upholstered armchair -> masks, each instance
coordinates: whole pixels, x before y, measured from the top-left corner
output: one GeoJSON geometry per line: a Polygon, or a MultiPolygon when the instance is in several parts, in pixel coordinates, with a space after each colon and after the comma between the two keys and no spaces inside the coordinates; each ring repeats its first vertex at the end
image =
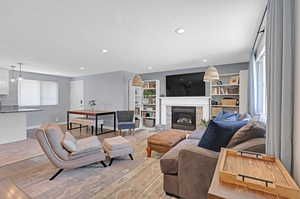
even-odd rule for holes
{"type": "Polygon", "coordinates": [[[56,124],[47,124],[42,126],[37,132],[36,136],[39,143],[44,152],[52,164],[59,169],[57,173],[48,180],[52,180],[58,175],[65,169],[70,169],[82,167],[93,163],[100,162],[105,167],[107,165],[103,162],[105,159],[105,154],[103,150],[100,142],[96,136],[92,136],[87,138],[81,139],[76,142],[77,146],[77,150],[74,152],[70,152],[66,150],[63,146],[62,142],[64,138],[65,134],[63,133],[61,128],[56,124]]]}
{"type": "Polygon", "coordinates": [[[134,111],[117,111],[118,128],[120,132],[121,135],[123,129],[135,130],[134,113],[134,111]]]}

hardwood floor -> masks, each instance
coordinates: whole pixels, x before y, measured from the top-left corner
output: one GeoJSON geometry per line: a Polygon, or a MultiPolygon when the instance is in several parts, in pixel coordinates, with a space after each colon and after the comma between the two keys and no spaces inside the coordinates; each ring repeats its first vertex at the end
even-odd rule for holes
{"type": "MultiPolygon", "coordinates": [[[[81,168],[65,171],[54,180],[50,182],[48,178],[58,170],[48,161],[47,156],[43,155],[17,162],[0,168],[0,179],[9,178],[20,188],[31,197],[35,199],[50,199],[54,198],[61,199],[80,199],[97,198],[116,199],[153,198],[170,199],[171,197],[165,195],[162,184],[163,178],[159,165],[159,159],[162,154],[157,153],[153,153],[152,158],[147,158],[145,149],[147,143],[146,138],[154,133],[145,131],[139,131],[134,135],[129,135],[125,136],[133,145],[135,150],[133,162],[128,156],[117,158],[110,167],[103,168],[101,164],[96,164],[81,168]]],[[[99,136],[101,141],[105,137],[110,137],[114,134],[106,134],[99,136]]],[[[80,133],[74,130],[72,133],[78,138],[80,133]]],[[[80,137],[90,136],[84,133],[80,137]]]]}
{"type": "Polygon", "coordinates": [[[7,165],[23,160],[35,157],[39,155],[43,155],[44,154],[40,146],[36,140],[34,139],[27,139],[27,140],[6,144],[1,144],[0,147],[0,167],[7,165]]]}

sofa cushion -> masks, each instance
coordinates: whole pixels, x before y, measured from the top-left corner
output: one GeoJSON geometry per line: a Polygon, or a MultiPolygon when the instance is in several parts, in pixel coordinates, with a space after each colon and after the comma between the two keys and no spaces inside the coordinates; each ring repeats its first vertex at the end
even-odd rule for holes
{"type": "Polygon", "coordinates": [[[185,147],[187,145],[193,145],[197,146],[197,145],[199,142],[199,140],[195,139],[187,139],[185,140],[184,140],[179,143],[164,155],[160,160],[161,169],[164,174],[177,174],[178,170],[178,157],[179,151],[185,147]]]}
{"type": "Polygon", "coordinates": [[[234,147],[239,144],[247,141],[251,139],[258,138],[264,138],[265,136],[266,131],[265,124],[264,124],[261,122],[257,121],[253,121],[244,126],[236,132],[232,138],[231,139],[227,146],[227,148],[231,148],[234,147]]]}
{"type": "Polygon", "coordinates": [[[239,118],[238,119],[238,120],[243,121],[251,121],[252,120],[252,116],[250,114],[246,113],[242,114],[241,114],[239,118]]]}
{"type": "Polygon", "coordinates": [[[204,134],[206,130],[206,128],[204,127],[200,127],[202,128],[199,128],[192,132],[192,134],[188,136],[188,139],[194,139],[201,140],[201,139],[204,134]]]}
{"type": "Polygon", "coordinates": [[[75,152],[77,149],[77,142],[74,136],[72,135],[68,132],[66,132],[63,139],[62,144],[65,149],[71,153],[71,152],[75,152]]]}
{"type": "Polygon", "coordinates": [[[201,147],[218,152],[221,150],[221,147],[226,147],[228,144],[230,140],[236,131],[247,124],[247,121],[217,121],[211,120],[198,146],[201,147]]]}
{"type": "Polygon", "coordinates": [[[220,111],[214,120],[215,121],[237,121],[239,119],[240,115],[241,114],[231,112],[221,111],[221,113],[220,111]]]}
{"type": "Polygon", "coordinates": [[[82,157],[96,152],[103,151],[102,146],[97,136],[92,136],[90,137],[81,139],[77,141],[77,146],[78,146],[76,151],[71,153],[70,155],[70,159],[74,159],[82,157]]]}
{"type": "Polygon", "coordinates": [[[103,144],[106,150],[112,151],[121,149],[132,148],[132,147],[129,141],[121,136],[116,136],[118,137],[106,138],[104,139],[103,144]]]}

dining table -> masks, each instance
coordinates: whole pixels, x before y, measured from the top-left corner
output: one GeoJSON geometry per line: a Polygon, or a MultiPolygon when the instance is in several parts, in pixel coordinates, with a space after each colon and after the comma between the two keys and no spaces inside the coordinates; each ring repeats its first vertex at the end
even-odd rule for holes
{"type": "Polygon", "coordinates": [[[85,118],[94,117],[95,119],[95,134],[98,135],[98,121],[101,116],[108,115],[113,115],[113,130],[109,130],[103,133],[115,132],[116,130],[116,111],[112,111],[98,110],[71,110],[67,111],[67,129],[70,130],[75,129],[70,126],[70,115],[79,115],[87,117],[85,118]]]}

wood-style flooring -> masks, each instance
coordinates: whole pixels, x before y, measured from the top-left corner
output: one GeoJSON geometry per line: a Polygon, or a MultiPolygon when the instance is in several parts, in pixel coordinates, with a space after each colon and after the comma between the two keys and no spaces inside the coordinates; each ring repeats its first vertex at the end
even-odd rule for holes
{"type": "MultiPolygon", "coordinates": [[[[55,180],[49,182],[48,178],[58,170],[48,160],[45,155],[41,155],[4,166],[0,168],[0,179],[10,179],[29,196],[35,199],[89,199],[87,198],[125,199],[154,198],[169,199],[173,197],[166,196],[163,190],[163,177],[159,165],[159,158],[163,155],[154,152],[151,158],[146,158],[146,151],[147,137],[154,133],[145,130],[138,131],[133,135],[125,135],[125,138],[129,140],[133,145],[135,150],[133,162],[128,156],[117,158],[110,167],[103,168],[101,164],[96,164],[81,168],[65,171],[58,176],[55,180]]],[[[106,137],[110,137],[115,136],[111,133],[99,136],[101,141],[106,137]]],[[[79,138],[79,131],[72,131],[72,134],[79,138]]],[[[90,136],[83,131],[81,137],[90,136]]]]}

